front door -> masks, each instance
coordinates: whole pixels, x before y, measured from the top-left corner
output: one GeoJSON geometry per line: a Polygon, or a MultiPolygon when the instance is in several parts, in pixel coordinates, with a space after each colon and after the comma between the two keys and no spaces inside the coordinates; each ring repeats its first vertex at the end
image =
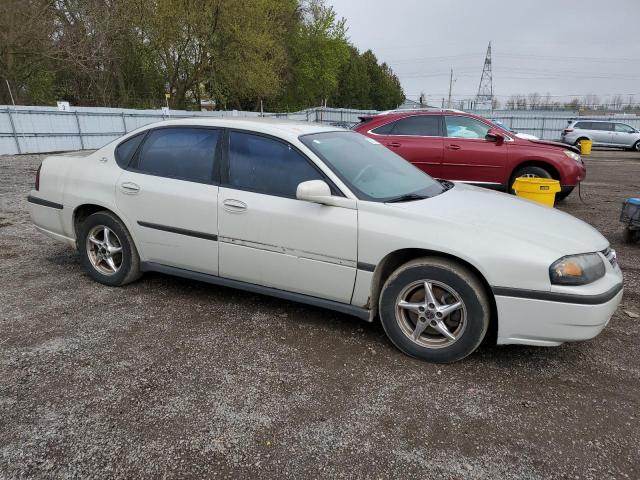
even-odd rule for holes
{"type": "Polygon", "coordinates": [[[446,136],[444,143],[443,178],[448,180],[463,181],[471,183],[500,185],[504,183],[505,169],[508,153],[508,142],[499,143],[486,140],[485,137],[491,126],[473,118],[459,115],[445,115],[446,136]]]}
{"type": "Polygon", "coordinates": [[[615,123],[613,131],[611,133],[611,144],[618,147],[630,147],[633,145],[635,138],[635,129],[625,124],[619,123],[615,123]]]}
{"type": "Polygon", "coordinates": [[[223,171],[224,186],[220,189],[218,210],[220,243],[220,276],[345,303],[350,302],[355,280],[357,261],[357,210],[317,204],[295,199],[297,185],[304,181],[318,179],[328,181],[312,162],[289,144],[267,136],[241,131],[229,131],[228,161],[223,171]]]}
{"type": "Polygon", "coordinates": [[[116,186],[117,206],[132,228],[140,254],[147,261],[212,274],[218,274],[218,249],[217,200],[219,188],[216,184],[214,168],[216,149],[221,130],[195,127],[156,128],[149,132],[128,169],[121,174],[116,186]]]}

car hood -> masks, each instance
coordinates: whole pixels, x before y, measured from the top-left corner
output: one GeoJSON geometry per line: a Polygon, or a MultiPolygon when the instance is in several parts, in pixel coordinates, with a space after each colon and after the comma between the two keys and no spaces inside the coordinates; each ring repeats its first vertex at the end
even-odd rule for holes
{"type": "Polygon", "coordinates": [[[579,149],[575,147],[559,142],[537,139],[538,140],[530,139],[529,140],[529,141],[535,144],[537,144],[541,146],[546,146],[557,147],[571,150],[577,153],[581,153],[579,149]]]}
{"type": "Polygon", "coordinates": [[[433,220],[435,215],[440,224],[449,223],[456,228],[460,225],[466,225],[469,232],[484,232],[497,238],[511,237],[525,243],[552,250],[560,256],[564,255],[600,251],[608,247],[609,243],[606,238],[590,225],[562,211],[544,206],[534,202],[503,193],[462,184],[456,184],[451,190],[432,198],[418,201],[389,204],[414,215],[422,215],[433,220]]]}

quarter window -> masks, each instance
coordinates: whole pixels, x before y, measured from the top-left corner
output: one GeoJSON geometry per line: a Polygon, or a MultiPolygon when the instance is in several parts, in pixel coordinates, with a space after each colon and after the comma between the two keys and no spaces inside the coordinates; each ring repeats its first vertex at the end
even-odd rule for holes
{"type": "Polygon", "coordinates": [[[399,120],[395,122],[391,135],[428,136],[440,136],[440,115],[417,115],[415,116],[410,116],[399,120]]]}
{"type": "Polygon", "coordinates": [[[633,133],[636,131],[631,127],[629,126],[624,124],[616,123],[615,125],[614,123],[615,130],[616,132],[629,133],[633,133]]]}
{"type": "Polygon", "coordinates": [[[297,187],[301,182],[312,180],[324,180],[321,174],[311,165],[309,161],[288,144],[263,136],[238,132],[229,132],[229,185],[238,188],[276,196],[295,198],[297,187]]]}
{"type": "Polygon", "coordinates": [[[491,126],[472,118],[463,116],[458,116],[446,115],[445,120],[447,133],[447,137],[478,139],[484,139],[491,126]]]}
{"type": "Polygon", "coordinates": [[[394,125],[395,127],[395,122],[391,122],[372,130],[372,134],[373,133],[380,135],[389,135],[393,129],[394,125]]]}
{"type": "Polygon", "coordinates": [[[219,134],[219,130],[200,128],[161,128],[150,132],[140,150],[136,169],[144,173],[204,183],[212,182],[215,152],[219,134]]]}
{"type": "Polygon", "coordinates": [[[137,135],[131,137],[118,145],[115,150],[115,156],[117,164],[122,168],[126,168],[129,164],[133,156],[137,150],[140,144],[144,138],[146,131],[137,135]]]}

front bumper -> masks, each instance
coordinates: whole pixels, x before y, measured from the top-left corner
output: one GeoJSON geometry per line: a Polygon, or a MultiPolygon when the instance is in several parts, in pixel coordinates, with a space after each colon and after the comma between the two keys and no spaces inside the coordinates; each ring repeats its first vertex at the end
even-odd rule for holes
{"type": "Polygon", "coordinates": [[[606,327],[622,298],[624,291],[620,288],[612,298],[598,304],[574,303],[560,301],[497,295],[495,297],[498,313],[498,344],[521,344],[543,346],[556,346],[565,342],[587,340],[595,337],[606,327]]]}

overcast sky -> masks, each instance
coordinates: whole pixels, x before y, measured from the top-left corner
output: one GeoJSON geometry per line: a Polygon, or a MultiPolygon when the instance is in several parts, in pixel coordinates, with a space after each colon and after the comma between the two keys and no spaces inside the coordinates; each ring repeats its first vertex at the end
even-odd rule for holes
{"type": "Polygon", "coordinates": [[[349,38],[361,51],[371,48],[380,60],[387,62],[398,76],[408,98],[415,99],[424,91],[430,104],[440,105],[441,98],[447,95],[449,84],[449,69],[454,68],[453,98],[466,99],[476,96],[488,43],[492,41],[494,94],[503,102],[512,94],[537,92],[544,96],[548,93],[563,100],[572,95],[597,94],[602,97],[621,93],[627,101],[630,94],[635,94],[634,102],[640,101],[640,0],[534,0],[509,2],[489,0],[329,0],[339,15],[347,20],[349,38]]]}

